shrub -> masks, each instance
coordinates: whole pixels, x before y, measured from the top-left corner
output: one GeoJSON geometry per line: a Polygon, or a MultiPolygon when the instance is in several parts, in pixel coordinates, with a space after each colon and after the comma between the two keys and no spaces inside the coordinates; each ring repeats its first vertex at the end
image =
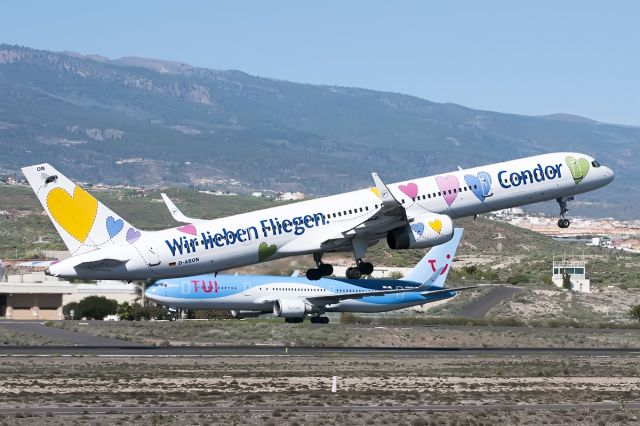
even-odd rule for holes
{"type": "Polygon", "coordinates": [[[76,320],[81,319],[81,316],[78,307],[78,302],[71,302],[63,306],[63,313],[64,319],[71,320],[76,320]]]}
{"type": "Polygon", "coordinates": [[[640,304],[638,305],[632,306],[630,310],[629,311],[629,316],[634,319],[638,319],[636,320],[640,321],[640,304]]]}
{"type": "Polygon", "coordinates": [[[77,305],[78,316],[82,317],[101,320],[106,316],[116,314],[118,305],[117,300],[109,299],[103,296],[88,296],[80,301],[77,305]]]}

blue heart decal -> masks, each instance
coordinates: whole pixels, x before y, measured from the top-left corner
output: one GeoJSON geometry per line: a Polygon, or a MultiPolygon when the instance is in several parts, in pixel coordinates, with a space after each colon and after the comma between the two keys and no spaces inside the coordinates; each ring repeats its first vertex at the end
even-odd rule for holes
{"type": "Polygon", "coordinates": [[[416,233],[421,237],[422,237],[424,232],[424,228],[425,228],[423,223],[414,223],[416,224],[411,224],[411,226],[412,230],[416,233]]]}
{"type": "Polygon", "coordinates": [[[109,235],[109,238],[112,238],[118,234],[122,229],[124,224],[122,219],[118,219],[116,220],[113,216],[109,216],[106,220],[106,225],[107,231],[109,235]]]}
{"type": "Polygon", "coordinates": [[[486,198],[492,195],[491,186],[492,181],[491,176],[486,172],[480,171],[477,176],[473,175],[465,175],[464,179],[467,185],[476,197],[482,202],[484,202],[486,198]]]}

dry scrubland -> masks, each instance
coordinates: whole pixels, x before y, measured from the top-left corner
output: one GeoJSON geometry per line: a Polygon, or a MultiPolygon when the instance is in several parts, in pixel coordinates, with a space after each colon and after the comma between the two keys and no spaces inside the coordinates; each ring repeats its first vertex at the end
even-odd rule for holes
{"type": "Polygon", "coordinates": [[[637,357],[592,357],[519,356],[507,357],[481,356],[459,356],[446,354],[426,357],[400,356],[291,356],[233,357],[213,356],[191,357],[6,357],[0,365],[0,408],[39,406],[109,406],[108,414],[57,415],[44,413],[34,417],[22,413],[0,416],[4,424],[165,424],[384,424],[407,425],[440,424],[628,424],[638,421],[640,413],[625,407],[625,402],[637,399],[639,383],[637,357]],[[190,406],[236,407],[236,412],[152,414],[119,414],[118,406],[190,406]],[[478,408],[449,412],[416,411],[410,408],[434,404],[459,405],[478,408]],[[552,411],[536,404],[558,404],[579,403],[585,408],[552,411]],[[482,404],[534,404],[517,410],[481,408],[482,404]],[[608,411],[589,410],[589,403],[613,402],[621,407],[608,411]],[[401,411],[375,411],[355,408],[369,405],[387,407],[404,407],[401,411]],[[329,393],[332,375],[339,376],[338,394],[329,393]],[[344,412],[318,412],[321,407],[343,407],[344,412]]]}
{"type": "Polygon", "coordinates": [[[151,322],[91,322],[87,325],[81,325],[76,321],[57,322],[52,325],[95,335],[157,345],[207,345],[222,346],[257,345],[331,347],[364,346],[405,347],[411,346],[426,347],[569,347],[587,348],[604,347],[640,347],[638,340],[639,329],[605,329],[528,327],[466,326],[397,326],[354,325],[335,323],[326,325],[310,324],[286,324],[279,320],[227,320],[225,321],[151,322]]]}

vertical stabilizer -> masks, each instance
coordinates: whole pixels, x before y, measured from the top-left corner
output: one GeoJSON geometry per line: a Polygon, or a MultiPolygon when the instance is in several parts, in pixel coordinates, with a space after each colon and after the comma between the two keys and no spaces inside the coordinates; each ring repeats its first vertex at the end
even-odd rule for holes
{"type": "Polygon", "coordinates": [[[418,263],[402,280],[423,283],[431,277],[434,272],[441,268],[444,268],[438,277],[432,284],[436,287],[444,287],[446,279],[450,269],[463,233],[463,228],[455,228],[453,237],[447,242],[431,248],[426,254],[418,263]]]}
{"type": "Polygon", "coordinates": [[[141,232],[100,202],[96,198],[67,178],[49,164],[40,164],[22,168],[23,172],[46,212],[72,255],[82,254],[105,246],[131,244],[141,237],[141,232]]]}

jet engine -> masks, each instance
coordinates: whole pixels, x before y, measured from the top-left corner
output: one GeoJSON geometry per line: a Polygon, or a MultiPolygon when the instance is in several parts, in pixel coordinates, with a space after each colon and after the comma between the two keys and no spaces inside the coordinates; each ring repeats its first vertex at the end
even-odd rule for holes
{"type": "Polygon", "coordinates": [[[281,299],[274,302],[273,308],[273,312],[274,316],[278,317],[291,318],[304,318],[305,314],[311,312],[310,307],[306,305],[304,301],[297,299],[281,299]]]}
{"type": "Polygon", "coordinates": [[[260,311],[240,310],[231,310],[231,315],[232,313],[233,318],[239,319],[257,317],[262,313],[260,311]]]}
{"type": "Polygon", "coordinates": [[[387,234],[387,241],[388,245],[391,249],[428,248],[442,244],[450,240],[453,236],[453,222],[449,216],[435,213],[426,213],[412,218],[410,224],[394,229],[387,234]]]}

